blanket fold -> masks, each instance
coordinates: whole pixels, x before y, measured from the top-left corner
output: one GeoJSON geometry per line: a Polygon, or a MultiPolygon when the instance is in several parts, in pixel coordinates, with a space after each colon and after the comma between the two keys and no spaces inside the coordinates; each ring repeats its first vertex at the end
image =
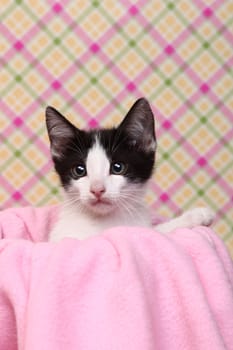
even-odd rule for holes
{"type": "MultiPolygon", "coordinates": [[[[212,350],[233,349],[233,267],[232,262],[223,244],[210,228],[200,227],[193,229],[178,229],[167,235],[160,234],[151,229],[135,227],[120,227],[105,231],[102,235],[82,241],[67,238],[57,243],[35,243],[29,240],[7,238],[0,240],[0,350],[49,350],[53,349],[108,350],[164,350],[212,350]]],[[[40,237],[46,237],[45,232],[40,232],[40,237]]],[[[24,238],[33,236],[29,231],[24,238]]]]}
{"type": "Polygon", "coordinates": [[[42,241],[46,241],[49,233],[57,218],[59,210],[59,206],[32,207],[28,206],[29,207],[11,208],[7,209],[0,212],[0,239],[4,238],[17,239],[25,239],[30,240],[36,242],[42,241]]]}

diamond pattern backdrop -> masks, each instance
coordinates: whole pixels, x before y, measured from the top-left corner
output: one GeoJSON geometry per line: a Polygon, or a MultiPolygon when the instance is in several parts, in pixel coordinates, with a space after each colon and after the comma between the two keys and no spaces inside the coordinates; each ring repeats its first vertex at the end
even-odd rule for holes
{"type": "Polygon", "coordinates": [[[173,216],[183,210],[200,205],[209,205],[217,214],[214,230],[225,240],[233,253],[233,100],[233,0],[179,0],[169,1],[159,0],[143,1],[115,0],[97,1],[76,1],[2,0],[0,19],[0,49],[1,59],[0,82],[1,86],[0,105],[1,154],[0,159],[0,202],[2,208],[19,205],[45,205],[57,202],[60,198],[58,181],[52,169],[44,120],[44,110],[47,105],[53,105],[81,127],[102,125],[107,126],[118,123],[136,98],[143,96],[148,98],[155,112],[157,135],[159,144],[156,173],[146,200],[162,215],[173,216]]]}

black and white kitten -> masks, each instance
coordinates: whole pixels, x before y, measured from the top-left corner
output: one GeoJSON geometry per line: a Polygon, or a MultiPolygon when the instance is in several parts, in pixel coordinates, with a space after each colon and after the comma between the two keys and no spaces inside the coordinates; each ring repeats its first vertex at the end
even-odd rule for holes
{"type": "MultiPolygon", "coordinates": [[[[147,183],[152,174],[154,165],[156,145],[156,140],[154,128],[154,117],[148,101],[142,98],[135,102],[119,126],[111,129],[100,129],[85,131],[77,128],[51,106],[46,108],[46,121],[51,147],[51,152],[55,167],[64,190],[64,202],[60,214],[59,220],[50,234],[50,240],[54,241],[67,237],[82,239],[95,235],[106,228],[125,225],[130,226],[151,226],[151,222],[148,209],[143,200],[147,183]]],[[[213,213],[208,208],[195,208],[174,219],[155,227],[156,231],[167,232],[178,227],[192,227],[198,225],[209,225],[213,219],[213,213]]]]}

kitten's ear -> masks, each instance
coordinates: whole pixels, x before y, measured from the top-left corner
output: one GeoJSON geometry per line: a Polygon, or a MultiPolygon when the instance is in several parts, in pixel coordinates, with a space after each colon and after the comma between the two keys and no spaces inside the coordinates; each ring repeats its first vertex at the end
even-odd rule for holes
{"type": "Polygon", "coordinates": [[[58,112],[55,108],[48,106],[46,109],[46,124],[51,145],[51,150],[52,156],[56,158],[60,158],[63,154],[64,148],[68,143],[75,135],[75,129],[76,129],[63,115],[58,112]]]}
{"type": "Polygon", "coordinates": [[[147,152],[155,151],[156,147],[156,138],[155,133],[154,118],[153,113],[150,106],[148,102],[145,98],[139,98],[133,105],[122,122],[119,127],[120,130],[125,130],[129,137],[130,143],[147,152]]]}

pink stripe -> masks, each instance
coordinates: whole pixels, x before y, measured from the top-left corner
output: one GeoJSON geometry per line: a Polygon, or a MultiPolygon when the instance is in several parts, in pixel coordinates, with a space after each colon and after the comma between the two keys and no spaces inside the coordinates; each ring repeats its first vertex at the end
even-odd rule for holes
{"type": "Polygon", "coordinates": [[[5,177],[1,176],[1,187],[5,189],[5,191],[9,193],[13,193],[15,189],[14,188],[10,183],[10,182],[7,181],[5,177]]]}
{"type": "MultiPolygon", "coordinates": [[[[192,176],[200,169],[199,165],[197,165],[196,161],[200,156],[199,154],[194,148],[186,139],[182,138],[183,140],[183,144],[185,149],[193,159],[195,163],[186,173],[187,175],[192,176]]],[[[227,195],[231,189],[225,180],[221,178],[218,178],[217,181],[222,187],[224,191],[225,191],[227,195]]],[[[168,192],[172,195],[173,195],[174,191],[181,185],[180,181],[182,182],[184,181],[182,178],[176,182],[170,187],[168,192]]],[[[218,177],[218,174],[208,163],[205,168],[209,174],[212,178],[218,177]]],[[[175,140],[179,140],[182,137],[178,131],[173,127],[169,131],[175,140]]],[[[202,155],[208,159],[209,159],[208,153],[211,152],[212,149],[204,155],[202,155]]],[[[232,135],[232,131],[228,136],[229,139],[232,135]]]]}
{"type": "Polygon", "coordinates": [[[3,140],[7,140],[14,131],[15,130],[15,126],[16,125],[12,124],[10,125],[2,131],[1,136],[1,137],[3,140]]]}
{"type": "Polygon", "coordinates": [[[233,127],[229,132],[225,134],[216,141],[216,144],[205,154],[205,158],[208,159],[210,159],[216,155],[222,148],[223,144],[228,143],[226,142],[231,142],[233,138],[233,127]]]}
{"type": "MultiPolygon", "coordinates": [[[[24,47],[24,49],[20,52],[29,63],[34,62],[35,62],[35,66],[37,66],[37,70],[46,80],[50,82],[54,80],[53,76],[50,74],[48,70],[44,68],[38,60],[24,47]]],[[[6,38],[12,43],[13,43],[18,40],[9,32],[9,31],[4,25],[0,23],[0,29],[3,33],[6,38]]],[[[3,66],[4,62],[6,62],[10,61],[17,53],[14,49],[15,48],[11,47],[4,56],[2,61],[1,63],[3,66]]]]}
{"type": "MultiPolygon", "coordinates": [[[[173,121],[173,122],[177,121],[180,117],[182,115],[189,109],[188,104],[184,104],[178,108],[170,117],[169,119],[173,121]]],[[[221,68],[208,80],[207,84],[210,86],[212,86],[215,82],[220,80],[221,78],[225,73],[223,69],[221,68]]],[[[195,105],[198,100],[203,96],[198,87],[198,90],[189,98],[187,102],[193,105],[195,105]]],[[[226,62],[226,65],[231,66],[233,62],[233,57],[226,62]]],[[[228,118],[230,119],[232,118],[230,110],[226,111],[228,118]]],[[[200,79],[197,84],[198,85],[200,85],[200,81],[201,83],[200,79]]],[[[191,76],[193,72],[191,70],[190,72],[191,76]]],[[[196,76],[193,76],[193,79],[196,79],[196,76]]]]}
{"type": "MultiPolygon", "coordinates": [[[[25,43],[27,43],[33,39],[36,34],[40,31],[41,31],[41,27],[37,24],[39,23],[37,21],[34,26],[32,26],[26,34],[22,37],[21,41],[25,43]]],[[[52,14],[50,10],[49,10],[43,17],[39,19],[39,22],[44,23],[45,25],[51,21],[54,16],[54,14],[52,14]]]]}
{"type": "MultiPolygon", "coordinates": [[[[211,8],[212,14],[208,19],[209,20],[213,23],[218,30],[221,30],[221,34],[225,37],[228,42],[233,42],[233,36],[232,34],[227,27],[223,26],[222,22],[221,22],[215,14],[219,8],[223,3],[223,1],[219,0],[217,0],[211,4],[211,8]],[[224,27],[224,31],[223,29],[224,27]]],[[[195,0],[195,3],[202,11],[206,6],[204,2],[200,0],[195,0]]]]}
{"type": "MultiPolygon", "coordinates": [[[[209,7],[204,1],[200,0],[195,0],[195,4],[201,11],[208,7],[209,7]]],[[[215,10],[216,11],[222,4],[223,3],[222,0],[217,0],[213,2],[212,2],[210,6],[211,8],[211,10],[215,10]]]]}
{"type": "MultiPolygon", "coordinates": [[[[196,85],[200,86],[202,83],[201,79],[200,79],[194,71],[189,67],[186,68],[186,73],[196,85]]],[[[181,33],[181,35],[172,43],[176,48],[176,45],[181,43],[189,33],[187,28],[186,30],[181,33]]],[[[178,66],[182,66],[186,63],[177,55],[176,51],[172,56],[178,66]]],[[[145,68],[147,69],[140,73],[140,76],[136,77],[136,84],[140,84],[140,80],[148,74],[149,68],[145,68]]],[[[194,104],[202,94],[200,92],[193,95],[193,97],[188,100],[194,104]]],[[[158,37],[161,45],[165,41],[161,37],[159,33],[155,33],[155,31],[152,31],[153,36],[157,41],[158,37]]],[[[193,24],[193,26],[196,26],[201,24],[204,19],[202,15],[197,18],[193,24]]],[[[143,26],[148,25],[147,21],[143,18],[141,12],[139,16],[141,23],[143,26]]],[[[222,73],[222,69],[221,68],[217,73],[219,77],[221,71],[222,73]]],[[[182,106],[181,107],[184,113],[186,108],[182,106]]],[[[176,119],[177,119],[179,114],[175,113],[172,115],[176,115],[176,119]]],[[[220,5],[216,2],[215,4],[215,8],[220,5]]],[[[158,58],[162,60],[162,55],[158,58]]],[[[216,101],[216,99],[214,99],[214,104],[216,101]]],[[[158,63],[157,62],[158,65],[159,61],[157,57],[158,63]]]]}
{"type": "Polygon", "coordinates": [[[8,197],[10,198],[4,203],[4,208],[2,209],[18,206],[27,206],[32,204],[23,197],[18,201],[16,202],[12,197],[8,197]]]}
{"type": "MultiPolygon", "coordinates": [[[[32,189],[35,184],[39,181],[35,173],[35,175],[31,177],[28,181],[23,184],[23,186],[21,186],[19,190],[23,193],[25,194],[32,189]]],[[[47,174],[51,169],[52,165],[50,159],[39,171],[40,174],[47,174]]]]}
{"type": "Polygon", "coordinates": [[[220,80],[226,73],[225,68],[227,67],[231,67],[233,64],[233,55],[229,60],[225,62],[223,66],[218,69],[209,79],[207,83],[210,86],[212,86],[220,80]]]}
{"type": "Polygon", "coordinates": [[[1,99],[0,100],[0,107],[2,112],[13,120],[15,118],[19,116],[17,115],[15,115],[17,114],[13,112],[5,102],[1,99]]]}
{"type": "MultiPolygon", "coordinates": [[[[93,41],[86,33],[82,28],[77,25],[73,28],[73,30],[78,37],[82,39],[82,40],[88,48],[88,50],[79,58],[79,62],[84,65],[89,60],[93,54],[89,49],[89,48],[93,42],[93,41]]],[[[113,67],[116,71],[116,77],[124,82],[128,82],[128,78],[123,74],[121,70],[117,69],[114,64],[104,52],[100,50],[97,54],[103,61],[105,65],[113,66],[113,67]]],[[[113,27],[109,27],[111,28],[105,32],[102,36],[102,37],[98,39],[98,45],[101,47],[110,39],[112,35],[115,31],[113,27]]],[[[128,19],[130,18],[129,15],[124,15],[123,17],[119,19],[117,23],[121,25],[125,24],[128,19]]],[[[69,15],[65,12],[63,12],[62,15],[63,20],[68,24],[72,21],[72,20],[69,15]]],[[[67,71],[64,76],[63,74],[60,78],[62,79],[66,78],[72,74],[73,74],[73,70],[72,72],[73,67],[72,66],[69,70],[69,74],[67,71]]],[[[114,70],[111,71],[114,73],[114,70]]]]}
{"type": "Polygon", "coordinates": [[[63,88],[61,88],[60,93],[60,94],[65,100],[66,101],[74,101],[70,104],[72,104],[72,106],[78,114],[79,114],[84,118],[87,120],[88,120],[92,117],[88,111],[84,108],[83,107],[79,102],[74,100],[72,96],[63,88]]]}
{"type": "Polygon", "coordinates": [[[214,105],[218,106],[218,107],[229,120],[231,123],[233,120],[233,112],[225,105],[223,103],[218,97],[216,94],[214,94],[212,90],[208,93],[208,96],[213,103],[214,105]]]}
{"type": "MultiPolygon", "coordinates": [[[[223,215],[227,215],[227,213],[228,213],[232,210],[233,206],[233,196],[221,209],[220,207],[218,213],[217,211],[218,219],[220,219],[221,220],[223,215]]],[[[231,232],[232,231],[228,232],[231,233],[231,232]]]]}
{"type": "MultiPolygon", "coordinates": [[[[24,122],[20,127],[20,128],[31,140],[32,138],[34,142],[38,147],[39,149],[47,155],[48,154],[48,150],[44,143],[45,142],[42,142],[36,133],[31,130],[33,129],[28,128],[26,124],[24,122]]],[[[19,116],[11,110],[8,105],[7,105],[2,101],[0,101],[0,107],[4,112],[5,114],[13,119],[17,118],[19,116]]],[[[3,130],[2,135],[6,138],[8,138],[12,133],[15,129],[15,128],[14,124],[10,124],[7,128],[3,130]]]]}
{"type": "Polygon", "coordinates": [[[153,209],[156,210],[160,209],[163,205],[170,209],[173,213],[179,211],[179,208],[177,204],[173,201],[172,196],[170,196],[168,201],[165,203],[162,202],[160,198],[161,194],[162,196],[163,191],[159,188],[157,192],[156,189],[157,188],[159,187],[157,186],[153,183],[151,186],[151,189],[158,195],[158,199],[155,200],[152,206],[153,209]]]}
{"type": "MultiPolygon", "coordinates": [[[[41,30],[37,22],[35,25],[31,27],[27,33],[21,38],[20,38],[20,41],[24,43],[27,43],[41,30]]],[[[15,36],[0,22],[0,28],[1,32],[9,41],[12,44],[17,41],[19,40],[19,38],[18,38],[15,36]]],[[[3,58],[3,61],[7,62],[12,59],[12,58],[16,53],[13,47],[11,47],[6,53],[3,58]]],[[[40,19],[41,22],[49,22],[49,21],[52,17],[51,13],[49,12],[45,14],[43,18],[40,19]]],[[[34,55],[33,57],[33,61],[35,59],[34,55]]],[[[25,49],[25,46],[24,49],[22,52],[23,53],[25,49]]]]}
{"type": "MultiPolygon", "coordinates": [[[[111,71],[117,79],[121,81],[124,85],[128,83],[128,77],[124,75],[120,69],[111,61],[107,55],[106,55],[100,50],[97,54],[104,64],[111,67],[111,71]]],[[[79,27],[75,25],[74,31],[78,37],[80,37],[89,48],[92,43],[92,41],[84,31],[79,27]]],[[[60,78],[59,76],[59,80],[65,81],[71,77],[74,74],[75,66],[71,66],[60,78]]],[[[84,65],[90,59],[93,54],[88,50],[79,58],[79,62],[84,65]]],[[[95,116],[101,120],[105,115],[106,111],[112,110],[111,101],[107,106],[106,106],[95,116]]],[[[98,41],[98,44],[104,45],[104,41],[109,39],[113,30],[111,27],[98,41]]],[[[61,15],[64,21],[69,24],[71,20],[70,16],[69,16],[64,10],[61,15]]],[[[126,20],[130,18],[129,15],[124,15],[118,22],[118,24],[123,25],[126,21],[126,20]]],[[[124,86],[122,90],[118,95],[116,99],[122,98],[126,94],[124,86]]],[[[75,109],[80,110],[81,106],[77,103],[75,103],[75,109]]],[[[90,115],[85,111],[83,112],[89,120],[90,115]]],[[[141,95],[136,88],[134,93],[141,95]]],[[[63,88],[63,94],[68,94],[68,92],[64,92],[63,88]]]]}

